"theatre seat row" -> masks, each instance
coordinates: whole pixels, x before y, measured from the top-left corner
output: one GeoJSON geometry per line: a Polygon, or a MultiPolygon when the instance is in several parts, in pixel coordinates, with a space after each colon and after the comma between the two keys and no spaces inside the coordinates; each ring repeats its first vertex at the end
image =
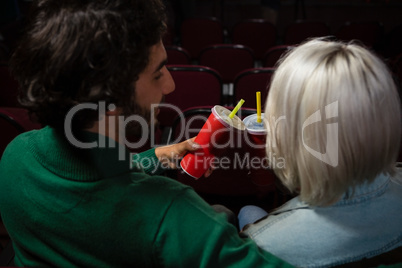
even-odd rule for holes
{"type": "MultiPolygon", "coordinates": [[[[292,45],[276,45],[271,47],[263,53],[262,59],[258,60],[255,56],[254,50],[248,46],[239,44],[212,44],[202,49],[200,53],[197,61],[193,61],[188,50],[183,47],[177,46],[166,46],[166,50],[168,55],[169,64],[196,64],[209,66],[215,62],[220,61],[222,65],[227,65],[230,69],[232,64],[227,62],[234,61],[240,65],[247,66],[247,68],[254,67],[274,67],[281,55],[293,47],[292,45]]],[[[245,68],[241,66],[237,67],[245,69],[245,68]]],[[[214,63],[216,67],[218,64],[214,63]]]]}
{"type": "MultiPolygon", "coordinates": [[[[233,105],[241,99],[245,99],[244,107],[252,108],[256,109],[256,92],[260,91],[262,95],[262,99],[265,100],[268,90],[269,83],[275,68],[249,68],[241,71],[235,76],[233,84],[233,95],[224,95],[222,79],[217,71],[207,66],[183,65],[170,65],[168,68],[175,82],[176,86],[175,91],[165,97],[165,102],[174,105],[182,111],[191,107],[209,105],[233,105]]],[[[172,124],[174,118],[178,113],[169,108],[159,114],[159,119],[162,125],[168,126],[172,124]]]]}
{"type": "Polygon", "coordinates": [[[191,60],[198,60],[202,50],[209,46],[217,44],[228,43],[247,46],[252,49],[256,60],[262,60],[267,50],[272,47],[278,45],[296,45],[304,41],[308,38],[330,36],[342,41],[358,40],[366,46],[375,50],[388,56],[394,56],[401,52],[401,39],[400,34],[402,25],[394,28],[390,33],[385,33],[384,28],[381,22],[375,21],[345,22],[337,31],[332,32],[328,25],[323,21],[301,20],[290,23],[285,29],[284,33],[279,33],[275,26],[267,20],[263,19],[246,19],[238,22],[233,28],[228,31],[224,28],[220,20],[216,18],[189,18],[183,21],[178,36],[171,29],[164,39],[165,45],[170,46],[174,45],[183,47],[189,52],[191,60]]]}

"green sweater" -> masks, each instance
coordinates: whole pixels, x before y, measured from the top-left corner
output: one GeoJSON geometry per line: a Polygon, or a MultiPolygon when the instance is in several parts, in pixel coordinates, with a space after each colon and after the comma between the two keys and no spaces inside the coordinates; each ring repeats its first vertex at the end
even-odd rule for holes
{"type": "MultiPolygon", "coordinates": [[[[49,126],[40,130],[24,133],[11,142],[4,153],[0,163],[0,208],[1,216],[14,244],[15,254],[15,265],[29,267],[240,267],[285,267],[289,265],[269,253],[260,251],[252,240],[239,238],[236,228],[225,221],[223,215],[217,213],[190,188],[166,177],[149,175],[131,164],[129,154],[125,151],[125,160],[119,160],[117,148],[107,148],[79,149],[70,145],[65,138],[49,126]]],[[[157,163],[153,149],[139,155],[136,160],[147,157],[150,163],[157,163]]],[[[80,138],[96,140],[98,136],[85,134],[80,138]]]]}

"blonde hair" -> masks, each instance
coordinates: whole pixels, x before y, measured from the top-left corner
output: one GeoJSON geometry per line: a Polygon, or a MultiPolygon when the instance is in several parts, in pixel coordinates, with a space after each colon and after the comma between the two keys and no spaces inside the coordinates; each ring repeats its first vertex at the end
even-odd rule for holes
{"type": "Polygon", "coordinates": [[[327,41],[315,39],[307,42],[292,50],[281,61],[275,73],[270,87],[265,110],[265,119],[268,126],[267,151],[269,157],[284,158],[284,166],[272,166],[275,172],[287,188],[293,192],[298,192],[302,201],[312,205],[329,205],[339,200],[349,187],[372,181],[379,173],[394,174],[401,136],[401,104],[395,84],[387,67],[379,58],[364,48],[356,44],[327,41]]]}

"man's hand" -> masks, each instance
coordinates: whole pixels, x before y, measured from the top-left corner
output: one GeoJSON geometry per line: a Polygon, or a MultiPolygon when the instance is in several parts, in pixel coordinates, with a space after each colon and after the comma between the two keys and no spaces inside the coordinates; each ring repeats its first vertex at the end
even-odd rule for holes
{"type": "MultiPolygon", "coordinates": [[[[179,143],[155,148],[155,154],[164,167],[168,167],[174,169],[178,168],[178,164],[181,158],[188,152],[194,152],[201,148],[199,144],[194,142],[195,137],[179,143]]],[[[208,177],[212,172],[212,168],[209,168],[203,176],[208,177]]]]}

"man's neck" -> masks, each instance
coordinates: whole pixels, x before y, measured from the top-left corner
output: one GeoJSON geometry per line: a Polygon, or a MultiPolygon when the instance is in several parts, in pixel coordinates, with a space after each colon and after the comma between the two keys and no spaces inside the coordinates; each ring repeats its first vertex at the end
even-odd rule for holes
{"type": "Polygon", "coordinates": [[[110,120],[111,118],[116,116],[109,116],[107,115],[102,117],[99,121],[95,121],[91,127],[89,128],[83,129],[86,131],[100,134],[116,141],[118,143],[121,139],[120,133],[117,120],[110,120]]]}

